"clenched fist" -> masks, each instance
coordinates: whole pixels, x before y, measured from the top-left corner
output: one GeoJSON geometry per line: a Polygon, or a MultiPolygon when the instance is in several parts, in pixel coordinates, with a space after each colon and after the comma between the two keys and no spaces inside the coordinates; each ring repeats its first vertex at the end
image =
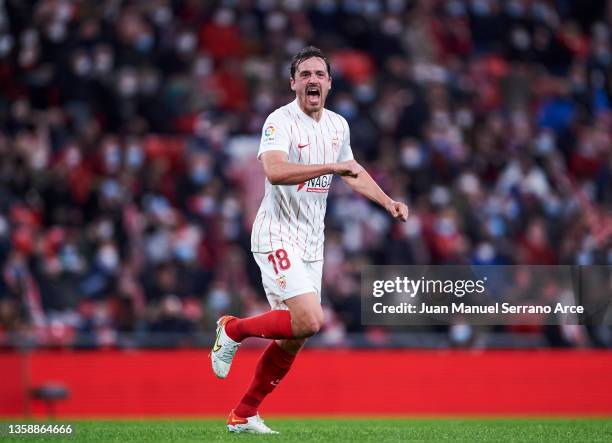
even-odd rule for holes
{"type": "Polygon", "coordinates": [[[342,176],[346,176],[356,178],[363,169],[361,165],[354,160],[347,161],[341,162],[335,164],[334,173],[342,176]]]}
{"type": "Polygon", "coordinates": [[[399,202],[391,200],[385,207],[387,211],[394,219],[398,219],[404,222],[407,221],[409,212],[407,205],[402,202],[399,202]]]}

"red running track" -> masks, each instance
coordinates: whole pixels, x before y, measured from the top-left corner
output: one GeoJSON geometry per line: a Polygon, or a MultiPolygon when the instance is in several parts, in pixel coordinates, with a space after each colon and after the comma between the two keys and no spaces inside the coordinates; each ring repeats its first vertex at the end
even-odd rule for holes
{"type": "MultiPolygon", "coordinates": [[[[557,415],[612,415],[612,352],[597,351],[351,351],[307,350],[301,355],[285,380],[266,401],[261,410],[268,415],[557,415]]],[[[82,351],[36,352],[26,357],[12,353],[0,353],[0,416],[21,416],[29,406],[35,416],[44,416],[45,407],[36,400],[28,406],[25,385],[36,386],[50,382],[60,382],[70,389],[70,399],[58,403],[57,414],[61,417],[217,416],[228,414],[247,386],[260,351],[244,349],[239,352],[228,380],[218,380],[211,374],[207,351],[82,351]]]]}

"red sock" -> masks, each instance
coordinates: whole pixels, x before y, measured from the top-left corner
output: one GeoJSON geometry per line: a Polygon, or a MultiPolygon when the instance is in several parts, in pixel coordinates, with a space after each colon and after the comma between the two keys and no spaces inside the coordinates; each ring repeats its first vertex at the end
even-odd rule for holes
{"type": "Polygon", "coordinates": [[[225,329],[228,336],[235,341],[239,342],[248,337],[259,337],[271,339],[288,339],[295,338],[291,328],[291,313],[287,310],[273,310],[257,316],[240,319],[231,320],[226,324],[225,329]]]}
{"type": "Polygon", "coordinates": [[[256,368],[253,379],[246,393],[234,411],[237,416],[243,418],[250,417],[257,414],[257,410],[260,404],[267,395],[273,391],[289,370],[296,356],[285,351],[273,340],[261,356],[256,368]]]}

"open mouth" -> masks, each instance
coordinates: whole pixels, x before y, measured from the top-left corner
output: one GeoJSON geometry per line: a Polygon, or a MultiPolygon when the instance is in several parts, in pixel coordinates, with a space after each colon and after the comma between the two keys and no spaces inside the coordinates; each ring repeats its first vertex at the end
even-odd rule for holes
{"type": "Polygon", "coordinates": [[[320,92],[318,88],[314,87],[308,87],[306,90],[306,94],[311,101],[314,101],[319,99],[320,97],[320,92]]]}

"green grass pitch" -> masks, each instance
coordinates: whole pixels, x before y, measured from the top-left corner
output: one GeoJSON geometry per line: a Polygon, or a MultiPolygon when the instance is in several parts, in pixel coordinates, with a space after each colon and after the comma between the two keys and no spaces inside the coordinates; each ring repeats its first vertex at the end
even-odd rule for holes
{"type": "Polygon", "coordinates": [[[542,441],[561,442],[612,441],[612,418],[591,419],[531,418],[518,419],[478,418],[433,418],[421,419],[411,418],[367,419],[349,418],[345,419],[277,418],[269,417],[265,423],[282,434],[270,436],[228,433],[225,429],[223,418],[195,420],[122,420],[74,421],[57,420],[57,423],[71,423],[76,431],[72,437],[46,436],[6,436],[8,423],[49,423],[49,421],[3,421],[0,441],[135,442],[231,442],[262,441],[285,442],[371,442],[426,441],[542,441]]]}

